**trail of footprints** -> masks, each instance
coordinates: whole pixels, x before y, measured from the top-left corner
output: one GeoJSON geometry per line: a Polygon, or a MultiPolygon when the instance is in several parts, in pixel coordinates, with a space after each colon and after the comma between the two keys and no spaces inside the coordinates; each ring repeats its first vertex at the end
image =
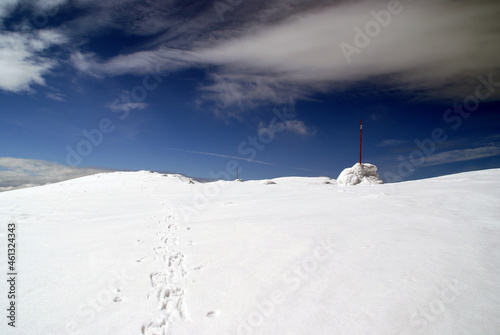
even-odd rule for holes
{"type": "Polygon", "coordinates": [[[178,223],[175,222],[175,217],[173,211],[163,202],[166,211],[164,219],[160,223],[161,231],[156,234],[161,244],[153,249],[157,258],[162,264],[160,269],[150,274],[151,289],[148,295],[148,299],[155,299],[158,303],[158,316],[143,324],[142,329],[142,333],[146,335],[168,335],[169,324],[177,319],[187,319],[187,310],[184,301],[184,291],[186,271],[184,264],[184,255],[174,249],[178,242],[174,232],[178,230],[178,223]]]}

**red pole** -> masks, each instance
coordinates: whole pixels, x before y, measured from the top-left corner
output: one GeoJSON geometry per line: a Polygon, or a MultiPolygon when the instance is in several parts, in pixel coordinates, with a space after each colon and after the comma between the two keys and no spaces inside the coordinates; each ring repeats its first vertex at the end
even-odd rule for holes
{"type": "Polygon", "coordinates": [[[360,144],[359,159],[359,163],[362,164],[361,158],[362,148],[362,120],[360,120],[360,144]]]}

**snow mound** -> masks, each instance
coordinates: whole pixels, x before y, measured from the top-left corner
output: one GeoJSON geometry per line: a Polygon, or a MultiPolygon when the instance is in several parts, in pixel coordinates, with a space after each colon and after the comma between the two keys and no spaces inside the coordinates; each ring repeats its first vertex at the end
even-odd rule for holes
{"type": "Polygon", "coordinates": [[[347,168],[343,170],[337,179],[337,184],[340,186],[348,186],[360,184],[381,184],[384,182],[378,178],[377,168],[375,165],[367,163],[361,164],[357,163],[351,168],[347,168]]]}

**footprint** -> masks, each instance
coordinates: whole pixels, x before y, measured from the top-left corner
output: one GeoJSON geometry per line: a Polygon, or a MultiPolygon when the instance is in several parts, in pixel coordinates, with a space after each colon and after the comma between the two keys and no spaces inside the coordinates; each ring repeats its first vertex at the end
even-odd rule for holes
{"type": "Polygon", "coordinates": [[[157,240],[161,241],[160,245],[152,248],[156,255],[155,260],[162,259],[163,261],[162,267],[155,272],[150,273],[151,288],[147,294],[147,299],[155,299],[158,305],[158,312],[161,313],[161,317],[153,318],[149,322],[143,323],[142,332],[145,335],[165,335],[169,334],[170,323],[178,319],[187,319],[187,309],[184,302],[184,286],[186,279],[186,270],[184,264],[184,255],[180,252],[173,250],[180,242],[174,232],[179,230],[180,225],[177,221],[175,211],[170,208],[166,202],[162,202],[164,209],[163,219],[159,222],[161,230],[156,232],[157,240]]]}
{"type": "MultiPolygon", "coordinates": [[[[178,238],[174,236],[175,237],[172,237],[171,241],[173,242],[170,242],[174,245],[178,245],[178,238]]],[[[168,243],[168,238],[167,241],[168,243]]]]}
{"type": "Polygon", "coordinates": [[[159,285],[167,285],[167,280],[168,276],[166,273],[162,272],[154,272],[150,274],[151,285],[154,287],[156,287],[159,285]]]}
{"type": "Polygon", "coordinates": [[[173,289],[167,289],[163,291],[160,295],[160,300],[159,298],[160,306],[160,310],[165,311],[168,318],[173,317],[177,317],[184,318],[184,290],[180,288],[175,288],[173,289]]]}
{"type": "MultiPolygon", "coordinates": [[[[113,302],[119,302],[123,300],[119,295],[117,295],[113,298],[113,302]]],[[[115,288],[113,291],[113,293],[118,294],[122,291],[121,290],[120,288],[115,288]]]]}
{"type": "Polygon", "coordinates": [[[142,327],[142,334],[147,335],[167,335],[167,326],[168,326],[166,318],[163,315],[161,318],[154,320],[144,324],[142,327]]]}
{"type": "Polygon", "coordinates": [[[157,255],[163,255],[168,253],[168,249],[165,247],[157,247],[153,248],[153,249],[157,255]]]}
{"type": "Polygon", "coordinates": [[[179,224],[177,223],[171,223],[173,224],[169,224],[167,228],[169,229],[167,230],[178,230],[178,228],[179,224]]]}
{"type": "Polygon", "coordinates": [[[200,265],[196,267],[195,266],[194,270],[200,270],[204,268],[204,266],[202,265],[200,265]]]}
{"type": "Polygon", "coordinates": [[[172,270],[176,269],[183,268],[184,256],[182,253],[178,252],[177,253],[173,255],[168,258],[168,267],[172,269],[172,270]]]}
{"type": "Polygon", "coordinates": [[[213,319],[218,317],[220,315],[220,311],[219,310],[213,311],[214,310],[210,311],[209,311],[206,316],[213,319]]]}

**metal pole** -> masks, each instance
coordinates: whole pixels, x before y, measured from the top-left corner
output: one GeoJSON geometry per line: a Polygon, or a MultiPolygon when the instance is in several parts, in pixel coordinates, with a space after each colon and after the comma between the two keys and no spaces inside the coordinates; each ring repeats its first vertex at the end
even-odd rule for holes
{"type": "Polygon", "coordinates": [[[361,156],[362,152],[362,118],[360,121],[360,142],[359,159],[359,163],[362,164],[362,154],[361,156]]]}

